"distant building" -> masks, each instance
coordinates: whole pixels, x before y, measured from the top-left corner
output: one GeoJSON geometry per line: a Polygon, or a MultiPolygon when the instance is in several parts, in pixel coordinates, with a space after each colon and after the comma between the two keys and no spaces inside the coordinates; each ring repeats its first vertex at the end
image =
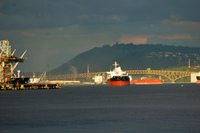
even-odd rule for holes
{"type": "Polygon", "coordinates": [[[103,77],[101,76],[96,76],[92,79],[94,79],[95,84],[102,84],[103,80],[103,77]]]}
{"type": "Polygon", "coordinates": [[[197,81],[197,80],[196,76],[200,76],[200,72],[191,72],[191,83],[196,83],[197,81]]]}

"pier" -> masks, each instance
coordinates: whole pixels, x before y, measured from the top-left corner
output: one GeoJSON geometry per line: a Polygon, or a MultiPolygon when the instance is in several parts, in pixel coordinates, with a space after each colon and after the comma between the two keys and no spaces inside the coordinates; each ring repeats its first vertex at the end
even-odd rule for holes
{"type": "Polygon", "coordinates": [[[37,83],[29,84],[31,83],[27,84],[13,84],[1,83],[0,86],[0,90],[5,90],[3,91],[8,90],[29,90],[44,89],[60,89],[61,87],[61,85],[57,83],[58,84],[53,83],[55,84],[47,83],[37,83]]]}
{"type": "Polygon", "coordinates": [[[61,88],[61,84],[57,83],[53,83],[45,81],[46,82],[40,82],[39,80],[33,83],[34,82],[30,82],[30,77],[20,77],[20,70],[16,71],[18,72],[17,76],[14,72],[15,69],[19,63],[23,63],[26,58],[23,58],[23,57],[27,51],[26,49],[23,54],[19,57],[16,57],[14,54],[16,50],[12,51],[11,52],[11,47],[8,40],[1,40],[0,43],[0,83],[0,90],[20,90],[39,89],[57,89],[61,88]]]}

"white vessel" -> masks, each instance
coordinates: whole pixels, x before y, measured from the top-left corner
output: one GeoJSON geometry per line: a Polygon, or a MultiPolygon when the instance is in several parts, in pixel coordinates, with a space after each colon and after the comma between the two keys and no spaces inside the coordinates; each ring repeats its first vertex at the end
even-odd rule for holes
{"type": "Polygon", "coordinates": [[[29,80],[29,83],[44,83],[48,82],[46,79],[46,72],[43,72],[42,74],[37,77],[36,77],[34,72],[33,74],[33,78],[32,76],[29,80]]]}

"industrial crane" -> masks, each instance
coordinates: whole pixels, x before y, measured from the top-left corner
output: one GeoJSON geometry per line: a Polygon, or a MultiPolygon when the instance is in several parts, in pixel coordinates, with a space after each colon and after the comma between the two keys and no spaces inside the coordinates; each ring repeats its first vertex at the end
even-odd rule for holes
{"type": "MultiPolygon", "coordinates": [[[[24,62],[24,58],[23,57],[27,51],[26,49],[20,57],[15,57],[14,54],[16,50],[15,49],[12,53],[11,50],[11,46],[9,46],[9,41],[7,40],[1,40],[0,43],[0,90],[15,90],[34,89],[56,89],[60,88],[60,84],[56,83],[50,83],[46,82],[42,83],[30,83],[29,81],[30,77],[20,77],[20,72],[18,69],[18,76],[14,74],[14,70],[18,64],[24,62]]],[[[45,78],[46,72],[39,77],[40,80],[45,78]]]]}
{"type": "Polygon", "coordinates": [[[11,81],[14,76],[15,76],[14,72],[13,72],[16,67],[19,64],[17,63],[21,63],[24,62],[24,58],[23,57],[27,51],[26,49],[23,54],[19,57],[15,57],[14,54],[16,50],[16,48],[11,54],[11,46],[9,46],[9,41],[7,40],[1,40],[0,43],[0,51],[1,49],[0,56],[0,83],[5,83],[11,81]]]}

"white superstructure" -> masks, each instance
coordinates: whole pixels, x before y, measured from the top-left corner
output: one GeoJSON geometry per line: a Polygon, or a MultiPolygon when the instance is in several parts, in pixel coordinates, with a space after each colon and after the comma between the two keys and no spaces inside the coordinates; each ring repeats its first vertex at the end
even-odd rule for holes
{"type": "Polygon", "coordinates": [[[128,76],[128,75],[124,70],[123,72],[120,66],[118,67],[119,64],[117,64],[116,60],[114,64],[113,64],[115,67],[112,72],[111,69],[108,73],[107,71],[108,77],[108,78],[112,78],[114,76],[128,76]]]}
{"type": "Polygon", "coordinates": [[[48,82],[46,79],[46,72],[43,72],[42,74],[37,77],[36,77],[34,72],[33,74],[33,78],[32,76],[29,80],[29,83],[41,83],[48,82]]]}

